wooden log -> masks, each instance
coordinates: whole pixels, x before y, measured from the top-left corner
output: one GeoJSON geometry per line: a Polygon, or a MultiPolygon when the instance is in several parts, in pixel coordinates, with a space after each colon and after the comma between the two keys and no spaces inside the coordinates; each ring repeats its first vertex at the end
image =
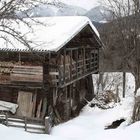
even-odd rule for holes
{"type": "Polygon", "coordinates": [[[33,104],[32,113],[32,117],[35,117],[36,104],[37,96],[37,91],[36,91],[33,96],[33,104]]]}
{"type": "Polygon", "coordinates": [[[54,112],[57,118],[57,123],[61,123],[63,119],[61,117],[57,109],[55,108],[54,107],[54,112]]]}
{"type": "Polygon", "coordinates": [[[42,99],[41,99],[39,104],[37,108],[37,110],[36,117],[39,118],[40,118],[41,114],[41,109],[42,103],[42,99]]]}
{"type": "Polygon", "coordinates": [[[10,75],[11,82],[43,82],[43,74],[38,75],[40,74],[33,75],[25,74],[11,74],[11,77],[10,75]]]}
{"type": "Polygon", "coordinates": [[[45,132],[46,134],[50,134],[52,125],[50,121],[50,118],[49,117],[45,117],[45,132]]]}
{"type": "Polygon", "coordinates": [[[76,78],[78,78],[78,54],[79,54],[77,49],[76,54],[76,78]]]}
{"type": "Polygon", "coordinates": [[[6,126],[8,126],[8,115],[7,112],[5,118],[6,116],[6,126]]]}
{"type": "Polygon", "coordinates": [[[70,80],[72,80],[72,57],[73,51],[71,49],[70,54],[70,80]]]}
{"type": "Polygon", "coordinates": [[[24,120],[25,126],[25,131],[27,131],[27,120],[26,116],[24,120]]]}
{"type": "Polygon", "coordinates": [[[83,75],[85,72],[85,48],[83,46],[83,75]]]}
{"type": "Polygon", "coordinates": [[[64,53],[63,64],[64,69],[63,70],[64,82],[65,84],[65,79],[66,75],[65,77],[66,71],[65,73],[66,69],[66,49],[64,49],[64,53]]]}
{"type": "Polygon", "coordinates": [[[42,111],[41,118],[44,118],[46,113],[47,107],[47,99],[46,96],[43,100],[42,107],[42,111]]]}
{"type": "Polygon", "coordinates": [[[43,67],[39,66],[15,66],[13,69],[10,77],[12,82],[43,82],[43,67]]]}

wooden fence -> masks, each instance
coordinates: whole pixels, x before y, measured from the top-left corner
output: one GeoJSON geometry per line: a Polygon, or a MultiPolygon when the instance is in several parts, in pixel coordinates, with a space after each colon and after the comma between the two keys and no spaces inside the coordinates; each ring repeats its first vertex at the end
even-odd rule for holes
{"type": "Polygon", "coordinates": [[[22,128],[26,131],[28,132],[42,134],[44,133],[49,134],[51,130],[51,124],[52,124],[49,117],[47,117],[44,119],[32,118],[22,117],[10,115],[6,113],[7,114],[1,114],[0,117],[0,122],[5,125],[9,127],[13,127],[22,128]]]}

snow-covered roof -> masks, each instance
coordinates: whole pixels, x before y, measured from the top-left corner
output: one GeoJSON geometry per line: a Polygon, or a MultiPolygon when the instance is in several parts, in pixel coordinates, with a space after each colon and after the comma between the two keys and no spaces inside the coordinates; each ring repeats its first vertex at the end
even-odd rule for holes
{"type": "MultiPolygon", "coordinates": [[[[31,28],[28,27],[25,23],[21,22],[18,25],[14,23],[13,25],[15,28],[15,30],[17,30],[23,34],[21,35],[25,35],[26,39],[30,41],[30,45],[32,50],[37,51],[53,51],[57,52],[59,50],[66,44],[76,35],[82,30],[85,26],[90,25],[90,26],[93,30],[99,39],[99,34],[98,32],[92,23],[87,17],[81,16],[64,16],[62,17],[46,17],[34,18],[34,20],[29,19],[25,19],[25,21],[27,21],[31,24],[31,28]]],[[[12,44],[5,41],[1,38],[0,39],[0,48],[1,50],[20,51],[30,51],[30,49],[25,45],[24,45],[13,38],[9,36],[10,40],[11,43],[12,41],[12,44]]],[[[0,33],[1,35],[1,31],[0,33]]]]}

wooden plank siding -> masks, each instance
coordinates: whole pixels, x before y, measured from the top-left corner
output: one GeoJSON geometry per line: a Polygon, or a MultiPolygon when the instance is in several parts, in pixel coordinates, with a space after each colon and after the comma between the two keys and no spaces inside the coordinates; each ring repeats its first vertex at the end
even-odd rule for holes
{"type": "Polygon", "coordinates": [[[7,86],[9,85],[13,86],[16,85],[16,86],[29,84],[33,85],[33,84],[37,85],[37,84],[41,85],[43,82],[43,67],[41,66],[24,65],[18,65],[18,63],[6,62],[0,62],[0,85],[2,85],[6,84],[7,86]]]}
{"type": "Polygon", "coordinates": [[[39,66],[15,66],[13,69],[13,73],[12,71],[10,78],[12,83],[13,82],[36,82],[40,83],[38,82],[43,82],[43,67],[39,66]]]}

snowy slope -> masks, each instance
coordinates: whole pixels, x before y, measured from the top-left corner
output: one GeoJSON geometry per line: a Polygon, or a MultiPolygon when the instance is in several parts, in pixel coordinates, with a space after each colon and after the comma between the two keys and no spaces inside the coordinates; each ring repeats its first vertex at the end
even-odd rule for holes
{"type": "MultiPolygon", "coordinates": [[[[122,131],[126,132],[123,130],[127,129],[126,125],[130,118],[132,113],[133,100],[130,99],[132,98],[127,98],[127,102],[126,100],[121,102],[121,104],[117,104],[115,108],[106,110],[102,110],[96,107],[95,108],[91,108],[88,106],[85,107],[83,111],[79,117],[72,120],[68,122],[58,126],[53,129],[52,134],[52,135],[64,137],[73,139],[84,140],[88,140],[92,139],[97,140],[95,139],[103,140],[101,139],[107,140],[105,139],[111,140],[115,140],[111,138],[110,135],[112,135],[115,133],[119,133],[122,131]],[[106,126],[110,125],[113,121],[118,120],[123,118],[127,120],[127,121],[123,123],[122,124],[118,129],[114,130],[104,130],[106,126]],[[64,130],[68,130],[64,132],[64,130]],[[103,136],[106,135],[105,137],[103,136]]],[[[119,140],[121,140],[120,138],[119,140]]]]}
{"type": "Polygon", "coordinates": [[[138,122],[134,124],[127,127],[126,125],[127,123],[126,122],[122,124],[119,128],[112,130],[114,129],[108,130],[104,130],[105,126],[111,124],[114,120],[122,118],[128,119],[126,120],[129,121],[129,118],[132,112],[132,108],[133,101],[128,98],[120,104],[119,104],[113,109],[106,110],[102,110],[98,108],[91,108],[87,106],[86,106],[80,116],[76,118],[58,126],[54,127],[51,135],[35,134],[28,133],[21,129],[14,128],[10,128],[0,125],[0,137],[5,140],[11,140],[9,139],[20,140],[49,140],[124,140],[125,137],[128,140],[139,140],[140,135],[139,131],[140,127],[140,122],[138,122]]]}
{"type": "Polygon", "coordinates": [[[102,6],[98,6],[91,9],[91,10],[86,13],[86,16],[90,18],[92,21],[101,22],[105,22],[112,19],[112,15],[111,11],[109,11],[106,7],[102,6]]]}

